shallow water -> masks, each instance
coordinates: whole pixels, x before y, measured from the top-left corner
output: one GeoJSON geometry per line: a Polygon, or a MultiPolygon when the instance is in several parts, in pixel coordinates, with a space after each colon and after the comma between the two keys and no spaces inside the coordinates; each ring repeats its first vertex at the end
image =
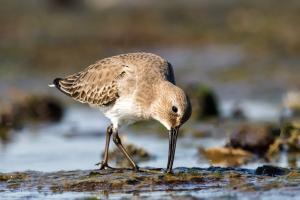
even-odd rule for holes
{"type": "Polygon", "coordinates": [[[281,106],[280,102],[269,102],[261,100],[245,100],[241,101],[229,100],[225,100],[221,102],[220,107],[223,117],[230,117],[231,114],[234,109],[238,106],[244,114],[246,118],[250,121],[259,122],[273,122],[275,123],[279,121],[280,116],[282,107],[281,106]]]}
{"type": "MultiPolygon", "coordinates": [[[[93,169],[97,167],[94,164],[100,160],[104,147],[106,127],[109,123],[98,111],[87,107],[70,107],[66,112],[65,116],[62,122],[57,124],[51,124],[33,125],[18,132],[10,143],[1,146],[0,157],[0,172],[24,171],[26,170],[49,171],[83,169],[93,169]]],[[[155,158],[148,161],[138,162],[141,167],[149,166],[154,167],[166,167],[167,162],[168,144],[167,131],[165,137],[153,132],[156,130],[144,130],[147,132],[142,134],[141,130],[129,129],[123,129],[120,134],[124,143],[131,143],[146,149],[155,158]]],[[[189,167],[206,167],[210,166],[209,162],[198,153],[198,147],[212,147],[221,146],[226,143],[226,137],[219,138],[211,137],[196,138],[188,136],[178,138],[178,142],[174,167],[178,167],[182,166],[189,167]]],[[[251,112],[244,114],[252,120],[262,120],[271,121],[276,119],[279,112],[275,108],[277,106],[261,104],[258,102],[250,102],[245,104],[251,112]],[[269,111],[262,112],[261,108],[269,106],[269,111]]],[[[274,164],[284,167],[288,166],[286,156],[281,156],[279,160],[274,164]]],[[[264,164],[264,160],[242,166],[253,169],[260,165],[264,164]]],[[[222,110],[225,117],[230,108],[230,102],[223,105],[222,110]]],[[[116,147],[111,141],[111,149],[116,147]]],[[[300,162],[298,159],[298,167],[300,162]]]]}
{"type": "MultiPolygon", "coordinates": [[[[171,200],[175,198],[178,199],[203,199],[233,199],[250,200],[258,197],[258,193],[247,193],[247,195],[241,192],[230,191],[225,193],[220,189],[202,189],[204,190],[190,191],[168,191],[148,192],[144,192],[131,194],[121,193],[112,193],[108,194],[98,193],[71,192],[66,192],[58,194],[47,194],[36,192],[9,192],[1,193],[2,199],[86,199],[90,198],[101,199],[150,199],[148,200],[170,199],[171,200]]],[[[283,198],[287,198],[291,200],[297,200],[299,197],[291,193],[287,190],[275,190],[260,192],[259,197],[260,199],[269,200],[279,200],[283,198]]]]}
{"type": "MultiPolygon", "coordinates": [[[[42,125],[41,127],[27,128],[17,133],[12,142],[2,148],[0,155],[1,164],[0,169],[1,172],[6,172],[30,170],[47,171],[82,169],[87,169],[96,168],[95,164],[100,160],[100,155],[103,150],[105,141],[105,132],[108,121],[102,117],[99,112],[86,108],[72,108],[67,112],[64,120],[59,124],[55,125],[42,125]]],[[[161,137],[156,134],[147,135],[145,134],[128,133],[128,130],[123,130],[122,138],[124,143],[132,143],[144,148],[149,152],[154,155],[155,159],[145,162],[139,163],[141,167],[146,166],[165,167],[167,161],[168,141],[167,137],[161,137]]],[[[175,166],[196,166],[200,164],[195,158],[197,154],[197,145],[219,144],[211,139],[206,139],[193,142],[188,138],[178,139],[178,150],[176,156],[175,166]]],[[[208,163],[203,162],[200,166],[208,166],[208,163]]],[[[115,148],[112,141],[110,147],[115,148]]],[[[220,144],[225,141],[219,141],[220,144]]]]}

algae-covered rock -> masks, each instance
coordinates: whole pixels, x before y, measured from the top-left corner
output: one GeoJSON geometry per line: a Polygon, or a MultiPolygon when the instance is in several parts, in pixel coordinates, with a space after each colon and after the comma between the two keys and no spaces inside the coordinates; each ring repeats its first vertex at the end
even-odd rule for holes
{"type": "Polygon", "coordinates": [[[9,141],[12,137],[13,130],[17,130],[23,128],[27,123],[44,122],[57,122],[61,120],[63,115],[64,110],[62,105],[59,101],[52,97],[48,96],[36,96],[27,96],[8,104],[2,104],[0,107],[0,138],[1,142],[5,142],[9,141]]]}
{"type": "Polygon", "coordinates": [[[19,122],[17,118],[14,122],[12,114],[6,111],[8,110],[2,110],[2,113],[0,113],[0,142],[5,143],[6,143],[11,140],[12,130],[11,130],[14,126],[14,128],[19,127],[19,122]]]}
{"type": "Polygon", "coordinates": [[[10,129],[8,127],[1,125],[0,126],[0,141],[3,143],[8,143],[6,142],[10,141],[11,138],[10,137],[11,133],[10,135],[10,129]]]}
{"type": "Polygon", "coordinates": [[[274,143],[270,145],[267,154],[266,152],[266,157],[270,158],[276,155],[279,155],[277,154],[281,151],[282,147],[283,144],[281,139],[280,138],[276,138],[274,142],[272,142],[274,143]]]}
{"type": "Polygon", "coordinates": [[[74,192],[134,193],[138,192],[163,191],[189,191],[204,190],[209,191],[216,188],[223,192],[234,191],[272,191],[274,188],[279,189],[288,189],[290,194],[299,195],[299,170],[288,170],[283,168],[270,170],[280,177],[268,177],[265,170],[267,168],[264,166],[256,170],[252,170],[239,168],[223,168],[219,167],[199,168],[184,168],[186,167],[175,168],[173,174],[167,174],[161,169],[142,168],[140,172],[134,172],[128,169],[86,170],[65,171],[51,172],[46,173],[31,171],[24,173],[15,172],[15,173],[0,174],[0,191],[5,192],[24,191],[37,192],[49,195],[53,193],[74,192]]]}
{"type": "Polygon", "coordinates": [[[219,115],[218,100],[216,95],[212,89],[206,86],[201,84],[197,85],[193,84],[195,85],[191,85],[185,90],[190,98],[193,109],[192,117],[195,119],[199,120],[200,119],[204,119],[212,117],[218,117],[219,115]]]}
{"type": "Polygon", "coordinates": [[[249,152],[241,149],[236,148],[224,147],[217,147],[213,148],[209,148],[205,149],[199,148],[199,153],[200,153],[209,161],[211,165],[214,165],[226,167],[236,167],[246,163],[253,159],[254,155],[249,152]]]}
{"type": "Polygon", "coordinates": [[[16,129],[21,127],[25,124],[29,122],[43,121],[56,122],[61,120],[63,115],[64,110],[62,104],[56,99],[52,97],[48,96],[41,96],[31,95],[33,96],[28,96],[11,103],[12,104],[2,106],[2,108],[0,111],[0,123],[5,126],[16,129]]]}
{"type": "Polygon", "coordinates": [[[285,168],[279,167],[268,165],[263,165],[265,166],[258,167],[255,172],[255,174],[259,175],[276,176],[285,175],[289,173],[290,171],[289,169],[285,168]]]}
{"type": "Polygon", "coordinates": [[[55,122],[60,121],[63,115],[63,108],[60,102],[56,99],[52,97],[48,96],[36,96],[34,95],[29,97],[23,102],[23,106],[21,106],[26,112],[26,117],[34,121],[46,121],[55,122]]]}
{"type": "Polygon", "coordinates": [[[288,151],[291,152],[299,152],[300,150],[300,123],[296,122],[292,122],[294,123],[286,123],[282,126],[281,133],[281,138],[280,136],[282,146],[288,151]]]}
{"type": "Polygon", "coordinates": [[[22,181],[26,179],[27,178],[27,174],[23,172],[17,172],[15,173],[0,173],[0,182],[4,182],[15,181],[17,180],[22,181]]]}
{"type": "Polygon", "coordinates": [[[225,146],[236,148],[240,148],[251,152],[258,155],[263,156],[267,153],[269,148],[271,144],[273,144],[277,135],[279,135],[280,131],[280,130],[268,125],[266,126],[244,125],[243,125],[236,131],[230,135],[230,140],[228,144],[225,146]]]}

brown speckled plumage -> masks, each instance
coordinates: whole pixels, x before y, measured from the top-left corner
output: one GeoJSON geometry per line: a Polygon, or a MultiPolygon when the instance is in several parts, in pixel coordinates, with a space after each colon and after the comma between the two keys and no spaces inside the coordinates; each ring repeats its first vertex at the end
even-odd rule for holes
{"type": "Polygon", "coordinates": [[[100,167],[102,169],[109,167],[107,163],[110,137],[113,133],[113,140],[118,147],[128,159],[131,163],[134,169],[138,171],[138,167],[134,162],[122,145],[118,133],[118,126],[125,124],[129,124],[141,120],[154,119],[162,123],[169,131],[169,151],[167,171],[171,172],[174,158],[178,130],[180,126],[188,120],[191,114],[191,106],[189,100],[184,91],[175,85],[175,80],[173,70],[171,64],[159,56],[149,53],[130,53],[115,56],[103,59],[88,67],[82,71],[64,78],[58,78],[53,81],[54,85],[61,91],[76,100],[97,107],[103,112],[106,117],[110,119],[112,124],[108,127],[106,137],[105,155],[100,167]]]}
{"type": "Polygon", "coordinates": [[[106,106],[112,104],[123,94],[127,94],[133,92],[137,89],[137,93],[140,93],[136,99],[143,104],[147,104],[145,96],[141,91],[146,89],[149,93],[147,95],[151,94],[152,90],[152,85],[146,84],[151,81],[162,79],[166,79],[174,83],[175,83],[172,67],[165,60],[158,56],[150,53],[133,53],[129,54],[124,54],[103,59],[88,67],[84,70],[75,74],[66,77],[66,78],[59,80],[58,85],[59,89],[81,103],[87,103],[91,105],[106,106]],[[138,85],[137,82],[141,82],[142,79],[145,80],[145,84],[138,85]]]}

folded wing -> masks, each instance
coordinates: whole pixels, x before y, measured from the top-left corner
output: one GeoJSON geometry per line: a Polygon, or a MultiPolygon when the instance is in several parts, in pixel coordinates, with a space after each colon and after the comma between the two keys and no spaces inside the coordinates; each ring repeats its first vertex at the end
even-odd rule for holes
{"type": "Polygon", "coordinates": [[[52,83],[62,92],[76,100],[83,103],[87,103],[92,105],[105,106],[113,103],[117,100],[119,96],[118,92],[117,83],[118,79],[122,77],[125,72],[122,65],[117,63],[99,62],[90,66],[85,70],[81,72],[68,76],[65,78],[56,78],[52,83]]]}

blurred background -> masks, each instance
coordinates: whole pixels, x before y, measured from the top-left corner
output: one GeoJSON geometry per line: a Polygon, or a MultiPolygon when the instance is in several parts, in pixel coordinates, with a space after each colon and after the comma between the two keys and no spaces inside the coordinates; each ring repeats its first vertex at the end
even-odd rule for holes
{"type": "MultiPolygon", "coordinates": [[[[122,53],[142,51],[157,53],[173,64],[178,85],[186,89],[192,100],[194,110],[192,119],[183,127],[176,152],[175,166],[237,166],[253,168],[265,163],[269,163],[286,167],[299,167],[300,127],[298,119],[300,107],[300,25],[300,2],[296,0],[286,2],[278,0],[252,1],[230,0],[225,1],[193,0],[154,1],[138,0],[29,0],[25,1],[11,0],[1,0],[0,12],[0,172],[31,170],[47,171],[96,168],[95,164],[100,160],[104,147],[106,127],[109,123],[99,112],[76,102],[47,85],[56,77],[62,77],[81,70],[100,59],[122,53]]],[[[141,166],[166,167],[168,144],[167,133],[160,124],[151,122],[137,124],[123,130],[122,139],[141,166]]],[[[112,143],[111,161],[114,165],[123,166],[129,164],[115,151],[112,143]]]]}

